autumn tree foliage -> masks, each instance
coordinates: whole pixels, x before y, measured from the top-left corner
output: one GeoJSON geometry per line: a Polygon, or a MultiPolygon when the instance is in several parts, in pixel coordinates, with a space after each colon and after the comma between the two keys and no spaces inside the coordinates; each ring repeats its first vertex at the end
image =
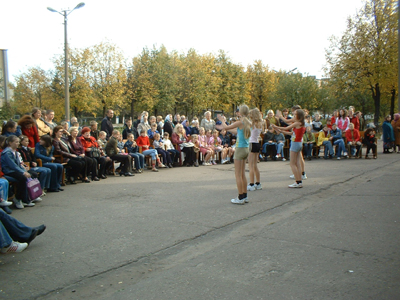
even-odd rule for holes
{"type": "Polygon", "coordinates": [[[397,79],[398,62],[397,57],[398,50],[397,41],[397,28],[398,24],[397,13],[397,1],[391,0],[368,0],[357,14],[347,19],[347,28],[342,37],[332,37],[330,48],[326,51],[327,67],[327,72],[330,78],[330,83],[332,90],[336,95],[339,104],[346,104],[350,103],[360,108],[366,113],[374,113],[374,122],[377,123],[382,113],[387,113],[390,106],[394,107],[395,96],[398,92],[397,79]]]}

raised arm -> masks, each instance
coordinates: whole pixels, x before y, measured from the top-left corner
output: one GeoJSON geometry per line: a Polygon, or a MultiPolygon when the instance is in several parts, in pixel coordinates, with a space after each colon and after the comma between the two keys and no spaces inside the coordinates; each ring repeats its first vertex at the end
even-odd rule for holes
{"type": "Polygon", "coordinates": [[[273,124],[272,123],[272,127],[278,130],[279,129],[282,133],[283,131],[281,130],[285,130],[287,131],[291,129],[292,129],[297,126],[301,126],[301,123],[299,122],[294,122],[293,124],[287,127],[279,127],[273,124]]]}

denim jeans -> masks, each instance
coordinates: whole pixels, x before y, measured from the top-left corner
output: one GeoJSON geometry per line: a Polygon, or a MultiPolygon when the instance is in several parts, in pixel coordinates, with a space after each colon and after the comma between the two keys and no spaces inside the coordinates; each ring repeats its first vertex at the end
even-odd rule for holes
{"type": "Polygon", "coordinates": [[[129,155],[133,157],[135,164],[135,166],[136,170],[140,169],[144,169],[144,155],[141,153],[129,153],[129,155]]]}
{"type": "Polygon", "coordinates": [[[54,190],[55,189],[61,188],[61,185],[60,185],[62,178],[63,167],[61,164],[55,163],[43,163],[43,167],[48,168],[51,170],[50,188],[54,190]]]}
{"type": "Polygon", "coordinates": [[[328,151],[329,153],[329,155],[333,156],[334,154],[333,147],[330,141],[325,141],[323,142],[324,150],[324,157],[326,158],[328,155],[328,151]]]}
{"type": "Polygon", "coordinates": [[[153,149],[149,149],[142,152],[142,154],[146,156],[146,155],[150,155],[152,159],[152,160],[156,160],[158,156],[157,150],[153,149]]]}
{"type": "Polygon", "coordinates": [[[42,190],[45,188],[47,189],[50,188],[51,175],[51,171],[49,168],[45,167],[33,167],[35,168],[30,168],[34,171],[38,173],[39,173],[38,177],[42,190]]]}
{"type": "Polygon", "coordinates": [[[6,201],[7,201],[8,197],[9,187],[9,183],[6,179],[0,178],[0,198],[6,201]]]}
{"type": "Polygon", "coordinates": [[[334,145],[338,145],[337,157],[340,157],[342,154],[342,152],[346,152],[345,147],[345,145],[343,139],[339,139],[334,141],[334,145]]]}
{"type": "Polygon", "coordinates": [[[348,145],[350,148],[351,155],[354,156],[359,152],[359,149],[361,145],[350,145],[350,141],[348,144],[348,145]]]}
{"type": "Polygon", "coordinates": [[[13,240],[16,241],[24,242],[28,240],[32,232],[32,228],[25,225],[14,218],[5,213],[1,208],[0,210],[0,248],[3,248],[9,246],[13,240]]]}
{"type": "Polygon", "coordinates": [[[283,142],[279,142],[277,143],[276,144],[277,154],[281,154],[281,157],[284,158],[284,152],[283,147],[284,149],[284,144],[283,142]]]}
{"type": "Polygon", "coordinates": [[[170,154],[173,162],[177,162],[180,155],[179,151],[175,149],[171,149],[167,150],[170,154]]]}
{"type": "Polygon", "coordinates": [[[311,144],[305,143],[303,145],[305,152],[306,157],[310,157],[312,156],[312,152],[313,146],[315,144],[309,143],[311,144]]]}
{"type": "Polygon", "coordinates": [[[274,145],[275,145],[277,144],[273,142],[271,143],[267,142],[263,144],[262,153],[267,154],[267,146],[274,145]]]}

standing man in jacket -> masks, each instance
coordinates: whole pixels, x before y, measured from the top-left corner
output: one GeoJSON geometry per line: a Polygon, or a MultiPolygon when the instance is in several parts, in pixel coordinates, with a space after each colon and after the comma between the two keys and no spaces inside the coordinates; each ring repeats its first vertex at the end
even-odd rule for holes
{"type": "Polygon", "coordinates": [[[112,135],[114,129],[113,128],[112,119],[114,115],[114,114],[113,110],[109,109],[108,109],[106,113],[106,117],[102,120],[101,125],[101,131],[105,131],[107,135],[106,137],[107,141],[112,135]]]}

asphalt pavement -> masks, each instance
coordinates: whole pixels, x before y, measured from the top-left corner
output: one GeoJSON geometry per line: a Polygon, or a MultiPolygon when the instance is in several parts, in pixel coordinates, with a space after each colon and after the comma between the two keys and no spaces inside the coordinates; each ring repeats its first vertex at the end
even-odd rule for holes
{"type": "Polygon", "coordinates": [[[0,299],[266,299],[400,299],[400,207],[399,186],[400,154],[384,154],[380,152],[377,160],[353,159],[332,160],[316,159],[306,163],[307,178],[302,189],[289,189],[287,185],[292,183],[289,162],[262,162],[258,164],[261,174],[263,190],[249,193],[250,202],[245,205],[232,205],[229,200],[236,196],[233,164],[194,168],[182,167],[171,169],[162,169],[157,173],[146,171],[133,177],[112,177],[96,182],[66,186],[64,192],[49,194],[36,207],[13,211],[12,215],[31,227],[44,223],[48,228],[21,254],[0,256],[0,299]]]}

